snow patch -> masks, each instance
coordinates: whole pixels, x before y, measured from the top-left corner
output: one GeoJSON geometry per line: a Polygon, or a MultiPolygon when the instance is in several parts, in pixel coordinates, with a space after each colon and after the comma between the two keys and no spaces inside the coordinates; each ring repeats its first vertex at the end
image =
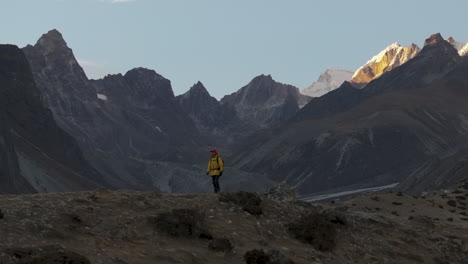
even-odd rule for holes
{"type": "Polygon", "coordinates": [[[340,152],[340,155],[336,164],[336,169],[337,171],[340,167],[343,161],[343,158],[346,153],[347,152],[355,145],[360,144],[360,141],[354,138],[348,138],[341,148],[339,152],[340,152]]]}
{"type": "Polygon", "coordinates": [[[97,94],[97,98],[104,101],[107,101],[107,96],[103,94],[97,94]]]}
{"type": "Polygon", "coordinates": [[[317,148],[321,146],[330,135],[331,137],[331,133],[327,132],[320,134],[316,139],[316,146],[317,148]]]}

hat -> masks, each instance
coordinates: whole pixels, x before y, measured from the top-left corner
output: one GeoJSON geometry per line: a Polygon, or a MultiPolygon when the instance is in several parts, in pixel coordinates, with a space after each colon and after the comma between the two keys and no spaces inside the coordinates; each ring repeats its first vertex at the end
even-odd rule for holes
{"type": "Polygon", "coordinates": [[[216,149],[212,149],[211,151],[210,149],[210,152],[215,153],[217,153],[217,150],[216,149]]]}

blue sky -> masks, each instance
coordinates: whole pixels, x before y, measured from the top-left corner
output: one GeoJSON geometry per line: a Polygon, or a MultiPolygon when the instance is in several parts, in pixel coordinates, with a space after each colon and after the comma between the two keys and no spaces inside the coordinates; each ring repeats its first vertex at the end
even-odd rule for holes
{"type": "Polygon", "coordinates": [[[185,93],[196,81],[202,81],[212,95],[218,98],[236,91],[258,74],[271,74],[276,81],[297,86],[301,90],[314,82],[322,71],[329,67],[339,67],[353,71],[394,41],[404,45],[414,43],[421,47],[424,41],[430,34],[440,32],[444,38],[452,36],[459,41],[468,42],[468,0],[425,1],[333,0],[324,1],[302,0],[151,0],[116,1],[102,0],[0,0],[0,43],[16,44],[21,47],[35,43],[42,34],[54,28],[60,31],[90,78],[100,77],[107,73],[124,73],[132,68],[141,66],[153,69],[170,80],[175,94],[185,93]]]}

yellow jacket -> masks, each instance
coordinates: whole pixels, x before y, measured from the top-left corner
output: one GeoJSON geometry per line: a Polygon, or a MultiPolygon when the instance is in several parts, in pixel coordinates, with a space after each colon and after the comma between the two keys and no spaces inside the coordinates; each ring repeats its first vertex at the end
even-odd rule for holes
{"type": "Polygon", "coordinates": [[[223,171],[224,169],[224,165],[223,161],[219,155],[220,154],[216,154],[214,157],[210,158],[209,162],[208,163],[207,172],[209,172],[211,176],[216,176],[220,175],[223,171]]]}

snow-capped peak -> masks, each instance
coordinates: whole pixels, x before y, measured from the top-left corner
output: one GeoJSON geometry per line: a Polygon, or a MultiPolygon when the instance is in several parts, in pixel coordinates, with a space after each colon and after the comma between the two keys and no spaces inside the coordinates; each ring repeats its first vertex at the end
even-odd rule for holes
{"type": "Polygon", "coordinates": [[[354,72],[334,67],[326,69],[312,85],[302,90],[301,94],[313,97],[318,97],[323,95],[339,87],[345,81],[349,81],[353,73],[354,72]]]}
{"type": "Polygon", "coordinates": [[[452,37],[449,37],[449,38],[445,40],[450,43],[458,52],[460,56],[463,56],[468,54],[468,43],[465,43],[457,41],[452,37]]]}
{"type": "Polygon", "coordinates": [[[464,45],[463,48],[462,48],[458,51],[460,56],[464,56],[468,55],[468,43],[464,45]]]}
{"type": "Polygon", "coordinates": [[[379,53],[373,57],[362,66],[353,74],[352,78],[355,78],[363,68],[371,64],[375,63],[379,63],[385,56],[389,51],[394,50],[399,50],[403,48],[398,42],[395,42],[388,46],[383,50],[379,53]]]}
{"type": "Polygon", "coordinates": [[[420,51],[419,47],[414,44],[407,47],[399,45],[397,42],[390,45],[373,57],[362,66],[354,73],[352,77],[351,82],[358,84],[365,84],[369,82],[383,74],[384,72],[389,71],[403,64],[414,57],[420,51]]]}

